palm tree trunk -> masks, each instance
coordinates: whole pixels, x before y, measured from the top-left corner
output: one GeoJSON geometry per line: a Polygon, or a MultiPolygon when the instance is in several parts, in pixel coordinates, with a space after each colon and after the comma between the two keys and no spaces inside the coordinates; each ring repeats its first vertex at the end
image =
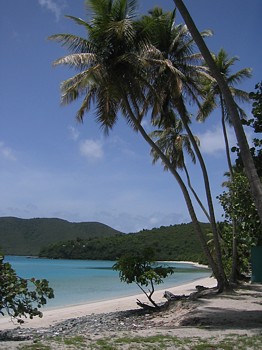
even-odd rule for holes
{"type": "Polygon", "coordinates": [[[189,13],[182,0],[174,0],[175,4],[182,16],[192,36],[205,60],[218,84],[220,89],[223,94],[227,107],[230,113],[236,136],[241,153],[241,157],[244,165],[249,182],[251,190],[261,223],[262,223],[262,185],[257,173],[252,156],[251,156],[248,144],[238,112],[233,97],[227,84],[217,68],[215,63],[203,39],[189,13]]]}
{"type": "Polygon", "coordinates": [[[192,186],[190,178],[186,165],[184,163],[183,168],[185,172],[189,189],[190,189],[194,196],[197,202],[207,218],[210,223],[210,217],[206,209],[198,196],[196,192],[192,186]]]}
{"type": "Polygon", "coordinates": [[[190,196],[186,187],[182,179],[176,170],[176,168],[172,166],[168,159],[149,136],[146,132],[142,126],[139,121],[140,118],[136,118],[130,105],[129,100],[125,96],[124,101],[128,114],[137,130],[139,131],[141,135],[150,146],[154,149],[173,175],[177,181],[184,196],[186,203],[194,228],[194,229],[198,236],[202,246],[203,251],[207,258],[208,263],[212,270],[217,281],[217,287],[220,293],[222,292],[225,286],[225,281],[222,277],[219,269],[217,264],[213,258],[206,241],[206,239],[196,215],[190,196]]]}
{"type": "Polygon", "coordinates": [[[223,134],[225,145],[227,162],[228,164],[229,172],[231,181],[233,181],[233,169],[230,154],[230,149],[229,144],[226,127],[225,118],[225,113],[224,104],[222,96],[220,96],[220,101],[222,114],[222,118],[221,118],[223,134]]]}
{"type": "MultiPolygon", "coordinates": [[[[237,235],[237,226],[235,218],[232,218],[232,262],[231,271],[230,282],[235,283],[237,279],[237,266],[238,256],[237,235]]],[[[222,115],[221,122],[222,120],[222,127],[225,144],[227,161],[229,170],[230,178],[230,182],[234,181],[234,176],[232,164],[230,154],[230,150],[225,121],[225,111],[224,106],[223,97],[224,96],[220,95],[220,100],[222,115]]]]}
{"type": "Polygon", "coordinates": [[[186,109],[182,100],[181,96],[177,102],[176,107],[180,115],[182,121],[184,125],[186,131],[189,137],[199,161],[203,176],[204,183],[207,200],[209,211],[210,221],[212,229],[215,250],[217,263],[219,271],[220,271],[221,277],[224,281],[225,285],[227,285],[227,280],[223,266],[221,249],[220,240],[220,236],[218,233],[217,226],[214,213],[213,202],[210,188],[209,179],[207,171],[204,160],[194,137],[188,124],[189,119],[187,115],[186,109]]]}

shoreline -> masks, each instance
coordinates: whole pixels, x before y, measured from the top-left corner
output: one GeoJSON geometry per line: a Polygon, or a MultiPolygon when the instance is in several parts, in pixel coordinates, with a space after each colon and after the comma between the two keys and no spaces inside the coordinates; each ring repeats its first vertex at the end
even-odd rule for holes
{"type": "MultiPolygon", "coordinates": [[[[187,348],[193,349],[197,347],[224,348],[230,346],[235,349],[262,349],[262,337],[261,333],[262,325],[262,305],[259,301],[262,295],[262,284],[243,283],[232,291],[196,299],[183,298],[169,304],[168,307],[152,313],[142,309],[125,309],[121,307],[121,299],[116,300],[118,308],[112,310],[112,303],[110,311],[103,303],[103,310],[94,310],[91,314],[90,305],[82,305],[90,308],[83,316],[79,314],[74,317],[62,319],[58,314],[59,322],[47,327],[42,323],[40,327],[34,327],[28,328],[29,324],[13,329],[6,329],[0,332],[1,339],[0,344],[0,350],[35,349],[45,348],[50,350],[69,349],[98,349],[111,348],[117,350],[126,349],[129,343],[133,349],[145,349],[149,347],[181,350],[187,348]]],[[[191,292],[195,290],[193,283],[188,283],[172,289],[172,292],[186,291],[191,292]]],[[[211,286],[214,279],[197,280],[211,286]]]]}
{"type": "Polygon", "coordinates": [[[181,263],[185,264],[192,265],[195,267],[211,270],[209,266],[207,265],[202,264],[195,262],[191,261],[187,261],[173,260],[168,261],[169,260],[165,261],[157,261],[161,263],[163,262],[164,263],[181,263]]]}
{"type": "MultiPolygon", "coordinates": [[[[31,320],[27,318],[23,318],[24,324],[20,326],[12,321],[9,316],[0,318],[0,330],[13,329],[18,327],[25,328],[42,328],[49,327],[55,324],[69,319],[76,318],[88,315],[123,311],[130,310],[141,309],[136,303],[136,298],[143,302],[147,302],[146,296],[142,293],[135,295],[113,299],[97,302],[93,302],[46,310],[41,310],[43,313],[43,318],[36,317],[31,320]]],[[[195,291],[196,283],[208,287],[212,287],[216,286],[216,280],[212,277],[206,277],[187,283],[182,284],[171,288],[167,288],[170,292],[176,295],[187,295],[195,291]]],[[[163,295],[166,289],[162,289],[154,292],[154,300],[158,303],[165,301],[163,295]]]]}

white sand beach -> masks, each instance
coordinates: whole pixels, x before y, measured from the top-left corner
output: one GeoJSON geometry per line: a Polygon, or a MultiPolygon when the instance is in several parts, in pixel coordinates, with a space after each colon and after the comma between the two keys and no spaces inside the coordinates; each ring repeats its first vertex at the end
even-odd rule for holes
{"type": "MultiPolygon", "coordinates": [[[[241,283],[233,290],[226,291],[220,294],[214,294],[198,299],[183,298],[169,304],[167,308],[151,313],[140,313],[136,304],[136,297],[145,303],[146,297],[140,294],[133,296],[100,302],[45,311],[42,319],[27,320],[23,326],[18,328],[7,318],[0,319],[0,333],[2,333],[1,350],[41,349],[59,350],[98,349],[112,348],[117,350],[138,349],[148,349],[149,342],[153,341],[156,346],[155,349],[161,348],[169,350],[195,349],[197,344],[206,348],[208,341],[210,348],[229,349],[229,344],[236,344],[232,349],[245,349],[256,350],[262,348],[262,284],[241,283]],[[129,348],[126,339],[133,344],[129,348]],[[21,335],[26,337],[21,340],[21,335]]],[[[201,285],[211,288],[217,284],[213,278],[205,278],[169,289],[174,295],[188,295],[195,291],[195,285],[201,285]]],[[[156,302],[166,301],[163,297],[164,289],[155,293],[156,302]]]]}
{"type": "MultiPolygon", "coordinates": [[[[52,326],[54,324],[67,319],[79,317],[92,314],[106,313],[127,310],[139,309],[136,303],[137,298],[138,299],[143,302],[147,302],[147,297],[143,294],[136,295],[110,300],[66,307],[62,308],[47,310],[43,310],[43,318],[36,317],[31,320],[27,318],[24,321],[23,328],[35,328],[52,326]]],[[[212,287],[216,286],[216,280],[213,278],[205,278],[171,288],[167,288],[170,292],[176,295],[188,295],[195,291],[195,285],[201,285],[207,287],[212,287]]],[[[0,317],[0,330],[16,328],[18,325],[12,321],[9,317],[0,317]]],[[[158,303],[166,301],[163,297],[165,289],[163,290],[155,291],[153,299],[158,303]]]]}

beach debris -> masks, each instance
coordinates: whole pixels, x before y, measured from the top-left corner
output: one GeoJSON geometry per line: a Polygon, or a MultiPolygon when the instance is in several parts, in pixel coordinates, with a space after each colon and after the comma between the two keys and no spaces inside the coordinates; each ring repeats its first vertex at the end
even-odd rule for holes
{"type": "Polygon", "coordinates": [[[183,299],[186,299],[187,297],[187,296],[183,294],[184,295],[175,295],[169,291],[165,291],[163,297],[169,301],[175,301],[183,299]]]}

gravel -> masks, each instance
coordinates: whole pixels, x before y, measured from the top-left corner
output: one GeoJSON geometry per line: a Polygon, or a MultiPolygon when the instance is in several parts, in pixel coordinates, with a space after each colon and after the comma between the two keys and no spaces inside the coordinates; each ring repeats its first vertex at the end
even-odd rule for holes
{"type": "Polygon", "coordinates": [[[149,328],[154,322],[154,313],[152,312],[141,310],[127,310],[129,311],[111,312],[112,313],[93,314],[77,318],[73,318],[59,323],[51,327],[45,328],[24,328],[20,326],[14,329],[11,329],[0,331],[0,341],[17,341],[37,339],[42,339],[68,335],[72,336],[82,334],[99,335],[102,333],[110,331],[125,331],[143,329],[149,328]]]}

